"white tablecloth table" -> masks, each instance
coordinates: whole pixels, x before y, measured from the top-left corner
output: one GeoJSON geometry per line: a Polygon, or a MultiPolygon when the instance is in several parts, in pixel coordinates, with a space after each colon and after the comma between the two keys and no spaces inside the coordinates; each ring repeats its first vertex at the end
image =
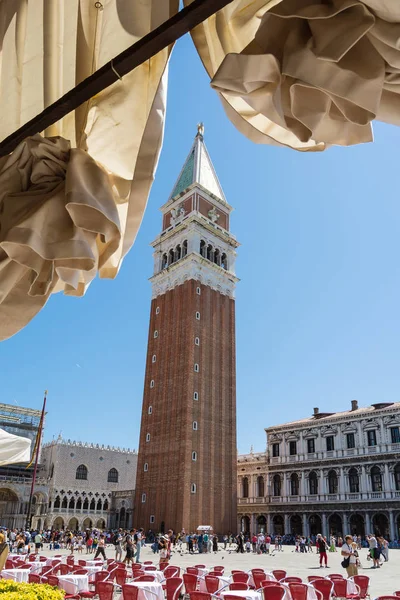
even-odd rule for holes
{"type": "MultiPolygon", "coordinates": [[[[104,560],[101,558],[102,559],[91,560],[87,560],[86,563],[87,566],[99,566],[103,565],[104,560]]],[[[84,568],[86,567],[81,567],[84,568]]]]}
{"type": "Polygon", "coordinates": [[[33,573],[38,573],[46,564],[46,563],[39,561],[33,561],[29,563],[27,564],[29,564],[31,568],[30,571],[33,573]]]}
{"type": "Polygon", "coordinates": [[[87,570],[88,574],[91,575],[95,573],[99,572],[103,570],[103,566],[86,566],[81,568],[87,570]]]}
{"type": "Polygon", "coordinates": [[[28,579],[30,571],[29,569],[3,569],[1,572],[2,578],[10,580],[13,580],[17,582],[28,582],[28,579]]]}
{"type": "MultiPolygon", "coordinates": [[[[230,577],[222,576],[217,576],[220,582],[219,589],[218,587],[218,592],[225,586],[229,585],[231,583],[231,579],[230,577]]],[[[203,579],[200,579],[199,587],[199,591],[203,592],[207,592],[207,590],[205,578],[201,578],[203,579]]],[[[237,592],[232,592],[233,595],[237,592]]]]}
{"type": "Polygon", "coordinates": [[[208,568],[198,568],[198,572],[199,576],[203,577],[209,573],[210,571],[210,569],[208,568]]]}
{"type": "Polygon", "coordinates": [[[54,558],[56,557],[48,558],[45,563],[43,562],[46,566],[51,566],[54,562],[55,561],[61,561],[61,563],[66,564],[66,556],[62,556],[64,557],[60,557],[54,558]]]}
{"type": "Polygon", "coordinates": [[[68,594],[76,594],[82,591],[89,591],[89,580],[88,575],[81,575],[69,574],[71,575],[59,576],[59,586],[68,594]]]}
{"type": "Polygon", "coordinates": [[[163,589],[161,584],[157,582],[131,582],[125,585],[135,586],[139,588],[138,599],[136,600],[164,600],[164,594],[163,589]]]}
{"type": "Polygon", "coordinates": [[[243,598],[247,598],[250,600],[262,600],[262,596],[259,592],[252,590],[236,590],[234,591],[225,591],[221,592],[220,596],[223,598],[225,595],[229,594],[242,597],[243,598]]]}

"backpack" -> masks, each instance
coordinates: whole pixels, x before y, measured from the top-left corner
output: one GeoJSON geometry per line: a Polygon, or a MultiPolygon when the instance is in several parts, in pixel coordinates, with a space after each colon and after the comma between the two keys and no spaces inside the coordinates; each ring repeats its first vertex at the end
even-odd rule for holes
{"type": "Polygon", "coordinates": [[[116,533],[113,538],[113,543],[114,545],[118,545],[119,541],[119,535],[120,534],[116,533]]]}

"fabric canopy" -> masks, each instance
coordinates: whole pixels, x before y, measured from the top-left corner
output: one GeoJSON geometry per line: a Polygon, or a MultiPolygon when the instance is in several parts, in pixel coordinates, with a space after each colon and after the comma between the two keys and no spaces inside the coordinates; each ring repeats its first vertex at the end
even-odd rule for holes
{"type": "Polygon", "coordinates": [[[0,466],[11,464],[26,462],[30,462],[31,446],[31,440],[27,438],[14,435],[0,428],[0,466]]]}
{"type": "MultiPolygon", "coordinates": [[[[133,243],[142,219],[161,149],[164,125],[169,48],[161,52],[45,131],[43,136],[37,135],[24,141],[11,155],[0,160],[0,339],[8,338],[24,326],[45,304],[51,293],[63,290],[66,294],[81,296],[97,273],[102,277],[115,278],[123,259],[133,243]]],[[[165,21],[178,10],[178,0],[147,0],[143,2],[76,0],[2,0],[0,4],[0,36],[2,44],[0,68],[0,135],[4,138],[133,43],[165,21]]]]}
{"type": "Polygon", "coordinates": [[[344,146],[372,141],[372,120],[376,118],[389,123],[400,124],[400,1],[394,0],[236,0],[193,30],[192,37],[212,81],[213,88],[218,91],[227,115],[236,127],[254,142],[284,145],[303,151],[320,151],[333,144],[344,146]]]}
{"type": "MultiPolygon", "coordinates": [[[[63,290],[68,295],[81,296],[98,272],[101,277],[114,278],[139,229],[156,168],[163,139],[168,61],[172,49],[168,47],[41,133],[27,139],[10,155],[0,160],[0,340],[11,336],[25,326],[45,304],[51,293],[63,290]]],[[[400,0],[235,0],[194,29],[191,36],[230,121],[252,141],[289,147],[302,151],[321,151],[334,144],[343,146],[371,141],[373,119],[400,125],[400,0]]],[[[4,138],[178,11],[179,0],[102,0],[0,0],[0,135],[4,138]]],[[[194,0],[184,0],[186,6],[194,0]]]]}

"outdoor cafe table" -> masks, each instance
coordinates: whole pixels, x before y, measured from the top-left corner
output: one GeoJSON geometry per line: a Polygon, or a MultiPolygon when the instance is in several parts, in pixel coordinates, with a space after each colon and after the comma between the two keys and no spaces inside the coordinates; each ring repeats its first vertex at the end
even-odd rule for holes
{"type": "Polygon", "coordinates": [[[138,596],[137,600],[164,600],[164,594],[163,589],[161,584],[157,582],[130,582],[125,585],[134,586],[139,588],[138,596]]]}
{"type": "Polygon", "coordinates": [[[209,573],[210,571],[210,569],[208,568],[198,568],[198,572],[199,576],[203,577],[209,573]]]}
{"type": "Polygon", "coordinates": [[[63,576],[59,576],[59,586],[68,594],[78,594],[82,591],[89,591],[89,580],[88,575],[82,575],[71,574],[63,576]]]}
{"type": "Polygon", "coordinates": [[[220,595],[222,599],[226,595],[234,595],[237,597],[247,598],[250,600],[262,600],[262,596],[259,592],[252,590],[237,590],[233,591],[229,591],[221,592],[220,595]]]}
{"type": "MultiPolygon", "coordinates": [[[[249,576],[248,584],[251,586],[255,587],[254,579],[251,570],[246,572],[249,576]]],[[[264,572],[264,578],[270,581],[276,581],[275,577],[270,573],[266,572],[264,572]]]]}
{"type": "MultiPolygon", "coordinates": [[[[231,577],[221,576],[217,576],[220,582],[219,589],[218,587],[218,592],[225,586],[229,585],[231,581],[231,577]]],[[[199,591],[203,592],[207,592],[207,590],[205,578],[201,578],[200,580],[199,587],[199,591]]],[[[232,592],[232,594],[236,594],[236,592],[232,592]]]]}
{"type": "Polygon", "coordinates": [[[95,573],[99,572],[103,570],[103,566],[102,565],[99,565],[95,566],[89,566],[81,567],[86,570],[87,570],[88,574],[91,575],[95,573]]]}
{"type": "Polygon", "coordinates": [[[28,579],[30,570],[28,569],[4,569],[1,571],[1,575],[3,579],[13,580],[17,582],[28,582],[28,579]]]}
{"type": "MultiPolygon", "coordinates": [[[[104,559],[98,559],[94,560],[87,560],[86,562],[86,566],[102,566],[104,561],[102,560],[104,559]]],[[[81,568],[85,568],[87,567],[83,567],[81,568]]]]}

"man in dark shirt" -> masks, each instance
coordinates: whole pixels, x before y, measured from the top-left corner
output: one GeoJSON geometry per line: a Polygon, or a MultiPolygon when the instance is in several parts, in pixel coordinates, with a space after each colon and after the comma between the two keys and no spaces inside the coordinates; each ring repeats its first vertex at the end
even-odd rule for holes
{"type": "Polygon", "coordinates": [[[321,534],[318,534],[316,542],[316,545],[319,551],[319,555],[320,567],[321,569],[323,566],[323,560],[325,563],[325,568],[327,568],[328,567],[327,562],[327,545],[326,541],[322,536],[321,534]]]}

